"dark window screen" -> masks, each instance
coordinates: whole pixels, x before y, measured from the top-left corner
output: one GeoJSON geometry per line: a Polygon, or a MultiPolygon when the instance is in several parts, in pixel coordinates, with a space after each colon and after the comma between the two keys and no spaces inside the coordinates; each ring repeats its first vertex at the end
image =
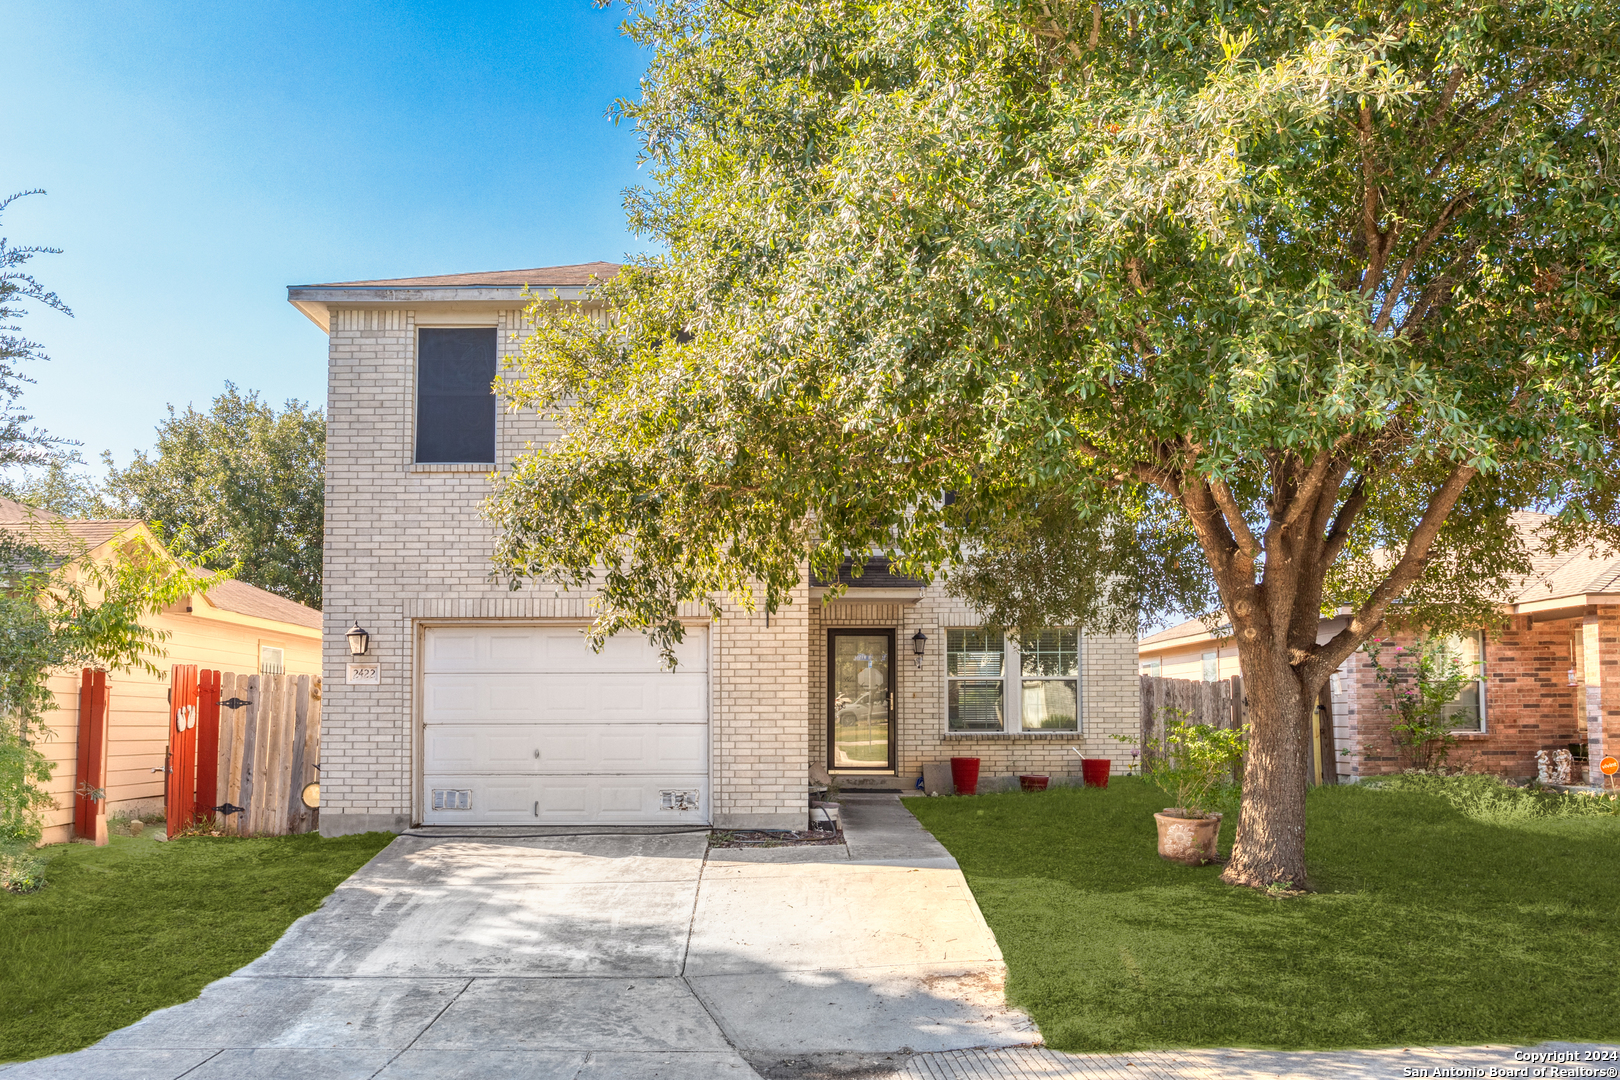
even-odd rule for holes
{"type": "Polygon", "coordinates": [[[491,386],[496,376],[496,328],[426,328],[419,330],[416,461],[421,462],[495,462],[496,399],[491,386]]]}

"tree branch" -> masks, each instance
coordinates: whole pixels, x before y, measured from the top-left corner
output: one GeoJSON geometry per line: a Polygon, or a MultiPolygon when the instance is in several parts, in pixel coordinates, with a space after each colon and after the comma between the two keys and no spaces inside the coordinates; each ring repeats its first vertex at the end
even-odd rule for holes
{"type": "Polygon", "coordinates": [[[1301,666],[1301,677],[1310,685],[1318,685],[1364,642],[1383,620],[1389,605],[1420,577],[1434,540],[1467,485],[1479,470],[1473,466],[1457,465],[1431,499],[1402,556],[1342,630],[1326,643],[1315,648],[1301,666]]]}
{"type": "Polygon", "coordinates": [[[1452,68],[1438,101],[1425,126],[1428,130],[1435,127],[1449,107],[1460,84],[1463,77],[1463,68],[1459,65],[1452,68]]]}
{"type": "Polygon", "coordinates": [[[1212,496],[1226,519],[1238,549],[1248,561],[1251,566],[1261,553],[1261,548],[1252,533],[1241,510],[1226,484],[1218,478],[1211,478],[1208,483],[1212,496]]]}
{"type": "Polygon", "coordinates": [[[1325,569],[1336,559],[1347,542],[1354,521],[1370,499],[1365,473],[1359,475],[1348,497],[1340,508],[1323,540],[1319,560],[1325,569]]]}
{"type": "Polygon", "coordinates": [[[1364,105],[1360,111],[1357,128],[1362,150],[1363,184],[1362,229],[1368,252],[1368,264],[1362,276],[1360,292],[1364,299],[1372,294],[1381,278],[1388,254],[1399,228],[1399,221],[1394,222],[1387,233],[1378,228],[1378,214],[1380,194],[1376,178],[1377,168],[1373,152],[1374,134],[1370,107],[1364,105]]]}
{"type": "Polygon", "coordinates": [[[1454,217],[1473,203],[1475,195],[1472,191],[1455,195],[1443,209],[1434,225],[1421,239],[1401,265],[1394,280],[1388,290],[1382,307],[1373,327],[1374,333],[1381,333],[1386,329],[1405,283],[1414,266],[1428,251],[1454,217]]]}

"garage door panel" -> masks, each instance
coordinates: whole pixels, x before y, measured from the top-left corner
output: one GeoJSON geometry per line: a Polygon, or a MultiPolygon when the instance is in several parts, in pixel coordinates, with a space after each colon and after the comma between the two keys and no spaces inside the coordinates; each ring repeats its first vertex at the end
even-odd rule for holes
{"type": "MultiPolygon", "coordinates": [[[[595,674],[664,672],[661,653],[639,635],[622,635],[609,639],[601,653],[591,651],[580,628],[508,627],[434,627],[428,633],[423,659],[424,673],[574,672],[595,674]]],[[[707,671],[707,628],[697,627],[688,631],[686,639],[674,649],[679,673],[707,671]]]]}
{"type": "Polygon", "coordinates": [[[707,772],[707,728],[700,724],[677,729],[662,725],[566,726],[432,725],[425,728],[425,766],[428,773],[520,774],[707,772]]]}
{"type": "Polygon", "coordinates": [[[707,629],[695,628],[677,651],[682,663],[675,672],[662,669],[659,653],[633,634],[611,639],[601,653],[592,653],[577,627],[504,625],[429,628],[423,648],[424,820],[431,824],[706,824],[708,819],[708,716],[707,629]]]}
{"type": "Polygon", "coordinates": [[[525,778],[429,774],[429,805],[424,817],[427,824],[501,824],[514,825],[590,823],[636,825],[655,824],[703,824],[707,823],[708,782],[702,775],[664,775],[653,777],[593,776],[550,777],[538,776],[525,778]],[[433,793],[440,792],[443,805],[465,805],[466,809],[433,810],[433,793]],[[455,797],[465,792],[464,802],[455,797]]]}
{"type": "Polygon", "coordinates": [[[707,675],[703,673],[664,673],[651,675],[609,676],[582,674],[432,674],[424,676],[424,723],[509,721],[531,723],[574,722],[701,722],[707,719],[707,675]]]}

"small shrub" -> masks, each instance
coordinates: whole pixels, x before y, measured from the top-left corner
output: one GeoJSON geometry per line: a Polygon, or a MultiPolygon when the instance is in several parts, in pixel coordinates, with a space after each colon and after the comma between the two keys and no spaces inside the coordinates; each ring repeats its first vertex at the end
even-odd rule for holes
{"type": "MultiPolygon", "coordinates": [[[[1162,738],[1149,738],[1143,747],[1147,777],[1190,817],[1202,818],[1233,801],[1238,788],[1230,779],[1233,764],[1242,760],[1246,729],[1225,729],[1206,724],[1187,723],[1191,713],[1174,707],[1164,707],[1160,713],[1164,734],[1162,738]]],[[[1128,736],[1113,736],[1117,741],[1132,742],[1128,736]]]]}
{"type": "Polygon", "coordinates": [[[1444,799],[1469,818],[1483,823],[1507,825],[1545,818],[1588,817],[1620,814],[1620,795],[1555,791],[1514,787],[1494,775],[1444,775],[1412,771],[1367,782],[1367,786],[1425,793],[1444,799]]]}
{"type": "Polygon", "coordinates": [[[1412,768],[1426,772],[1444,771],[1457,741],[1453,719],[1445,709],[1474,677],[1446,650],[1442,641],[1427,641],[1411,651],[1397,645],[1386,664],[1382,654],[1385,642],[1375,639],[1362,646],[1371,664],[1385,709],[1391,714],[1390,738],[1398,755],[1412,768]]]}
{"type": "Polygon", "coordinates": [[[0,844],[0,888],[15,893],[28,893],[43,887],[45,883],[44,872],[45,860],[34,848],[20,844],[0,844]]]}

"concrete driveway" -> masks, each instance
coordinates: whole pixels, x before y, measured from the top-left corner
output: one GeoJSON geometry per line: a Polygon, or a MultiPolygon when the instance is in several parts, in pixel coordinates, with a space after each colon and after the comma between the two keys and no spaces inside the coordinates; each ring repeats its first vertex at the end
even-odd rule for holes
{"type": "Polygon", "coordinates": [[[402,1080],[422,1078],[752,1078],[802,1056],[875,1055],[1017,1045],[1039,1040],[1028,1018],[1003,1006],[1001,956],[955,864],[891,795],[846,801],[846,846],[708,851],[705,833],[425,830],[398,838],[255,962],[205,988],[199,999],[155,1013],[84,1051],[4,1069],[4,1080],[79,1077],[127,1080],[307,1078],[402,1080]]]}

